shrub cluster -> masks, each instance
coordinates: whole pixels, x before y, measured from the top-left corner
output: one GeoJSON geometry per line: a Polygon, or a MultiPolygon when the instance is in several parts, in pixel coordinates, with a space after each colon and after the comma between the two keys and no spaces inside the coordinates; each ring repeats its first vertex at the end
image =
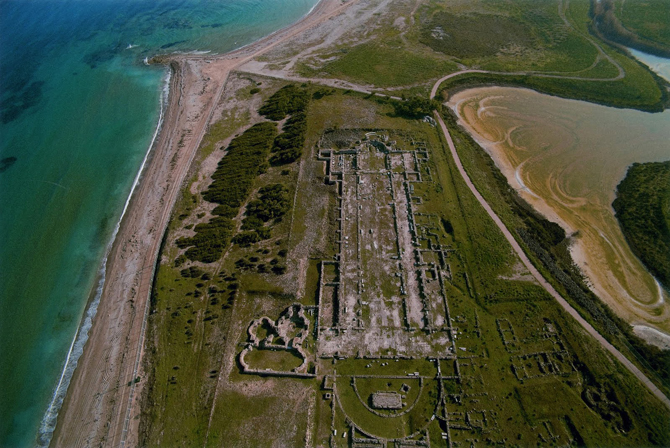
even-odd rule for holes
{"type": "Polygon", "coordinates": [[[213,182],[203,194],[203,198],[208,201],[219,204],[213,211],[216,216],[206,223],[198,224],[194,229],[197,234],[189,238],[181,238],[176,241],[177,246],[181,248],[188,248],[185,254],[188,259],[208,263],[214,262],[220,258],[231,237],[234,230],[234,224],[232,220],[237,214],[241,206],[248,197],[254,179],[267,169],[267,158],[273,141],[277,134],[276,124],[268,122],[264,122],[253,126],[232,141],[227,150],[227,155],[221,159],[213,176],[213,182]]]}
{"type": "Polygon", "coordinates": [[[647,268],[666,288],[670,287],[670,162],[643,163],[634,163],[629,169],[625,178],[617,187],[617,197],[612,205],[623,232],[633,252],[644,264],[647,268]]]}
{"type": "Polygon", "coordinates": [[[285,124],[283,130],[284,132],[275,139],[272,150],[273,154],[270,159],[270,164],[274,166],[282,165],[290,163],[300,158],[305,141],[306,133],[306,113],[304,110],[294,114],[285,124]]]}
{"type": "Polygon", "coordinates": [[[411,119],[421,118],[425,116],[432,116],[432,110],[441,110],[442,107],[439,101],[435,100],[430,100],[416,96],[402,101],[398,100],[393,100],[391,104],[394,108],[396,116],[411,119]]]}
{"type": "Polygon", "coordinates": [[[243,247],[247,247],[262,240],[270,238],[270,228],[264,225],[271,220],[279,221],[284,214],[288,211],[290,204],[288,193],[288,189],[282,184],[273,184],[260,188],[258,199],[250,201],[247,206],[246,215],[242,225],[243,232],[239,233],[233,238],[233,242],[243,247]]]}
{"type": "Polygon", "coordinates": [[[269,119],[277,121],[283,119],[288,115],[292,115],[298,112],[306,110],[310,97],[309,92],[304,88],[292,84],[284,87],[279,90],[269,98],[259,110],[259,113],[269,119]]]}
{"type": "Polygon", "coordinates": [[[212,212],[216,215],[232,218],[236,215],[238,210],[247,198],[253,182],[257,175],[263,173],[267,168],[266,159],[271,147],[271,143],[277,135],[276,124],[268,122],[264,122],[254,125],[240,136],[234,139],[228,147],[226,156],[221,159],[213,176],[213,182],[203,194],[203,198],[208,201],[219,204],[212,212]]]}
{"type": "Polygon", "coordinates": [[[189,267],[191,268],[184,269],[180,271],[181,276],[187,278],[198,278],[205,274],[205,272],[200,269],[196,267],[189,267]]]}
{"type": "MultiPolygon", "coordinates": [[[[261,274],[265,274],[271,272],[277,275],[281,275],[285,273],[287,269],[285,264],[285,259],[287,252],[284,248],[278,252],[276,257],[269,259],[269,257],[250,256],[246,258],[240,258],[235,263],[236,268],[243,271],[254,271],[261,274]]],[[[269,255],[270,251],[266,249],[259,249],[257,252],[265,255],[269,255]]]]}
{"type": "Polygon", "coordinates": [[[282,184],[272,184],[264,187],[259,190],[259,198],[248,203],[246,213],[247,216],[244,221],[244,226],[251,220],[264,223],[281,217],[287,212],[290,204],[288,193],[288,189],[282,184]]]}
{"type": "Polygon", "coordinates": [[[272,150],[273,154],[269,163],[275,166],[291,163],[301,156],[305,140],[307,115],[306,111],[311,96],[306,88],[293,85],[287,85],[271,96],[259,110],[259,113],[273,120],[281,120],[290,115],[283,128],[284,132],[275,139],[272,150]]]}

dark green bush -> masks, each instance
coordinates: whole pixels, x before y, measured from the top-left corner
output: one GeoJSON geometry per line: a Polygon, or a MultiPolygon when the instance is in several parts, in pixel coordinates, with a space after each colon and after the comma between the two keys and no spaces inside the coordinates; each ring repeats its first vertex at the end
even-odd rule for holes
{"type": "Polygon", "coordinates": [[[643,164],[635,163],[629,169],[626,176],[617,187],[617,197],[612,205],[615,211],[622,230],[632,250],[648,269],[666,288],[670,287],[670,162],[647,163],[643,164]]]}
{"type": "Polygon", "coordinates": [[[305,141],[306,125],[306,111],[311,96],[306,88],[293,85],[288,85],[271,96],[259,110],[259,113],[273,120],[281,120],[291,115],[284,125],[283,132],[275,139],[272,150],[274,154],[270,159],[270,164],[276,166],[291,163],[301,157],[305,141]]]}
{"type": "Polygon", "coordinates": [[[271,228],[265,224],[272,219],[277,223],[288,210],[290,206],[290,199],[288,194],[288,190],[283,184],[272,184],[261,188],[258,193],[258,198],[251,201],[247,204],[246,215],[242,225],[243,232],[233,238],[233,242],[243,247],[247,247],[262,240],[269,239],[271,235],[271,228]]]}
{"type": "Polygon", "coordinates": [[[284,119],[287,115],[291,115],[297,112],[305,110],[310,98],[309,92],[305,89],[292,84],[284,87],[279,90],[269,98],[259,110],[259,113],[269,119],[278,121],[284,119]]]}
{"type": "Polygon", "coordinates": [[[217,207],[213,213],[222,216],[228,216],[234,211],[238,210],[248,196],[253,181],[259,173],[259,168],[266,159],[273,141],[277,134],[276,124],[264,122],[253,126],[244,133],[232,141],[227,150],[227,155],[221,159],[213,176],[213,182],[203,196],[205,200],[219,204],[221,208],[217,207]]]}
{"type": "Polygon", "coordinates": [[[245,222],[249,219],[259,220],[265,222],[282,216],[288,211],[290,204],[290,200],[288,194],[288,190],[283,184],[273,184],[264,187],[259,190],[259,198],[251,201],[247,205],[245,222]]]}
{"type": "Polygon", "coordinates": [[[189,268],[181,270],[180,273],[182,277],[189,278],[197,278],[205,274],[202,270],[196,267],[189,267],[189,268]]]}
{"type": "Polygon", "coordinates": [[[393,100],[391,103],[394,108],[396,116],[411,119],[421,118],[427,115],[432,117],[432,110],[441,110],[441,104],[436,100],[431,100],[416,96],[403,101],[397,100],[393,100]]]}
{"type": "Polygon", "coordinates": [[[233,243],[238,245],[241,247],[247,247],[251,245],[260,241],[261,239],[258,233],[254,231],[244,231],[237,234],[232,240],[233,243]]]}
{"type": "Polygon", "coordinates": [[[237,214],[239,209],[246,200],[251,190],[253,181],[263,170],[267,165],[267,159],[273,141],[277,134],[276,124],[265,122],[253,126],[232,141],[227,149],[227,154],[220,161],[215,172],[212,176],[213,182],[203,194],[203,198],[208,201],[219,204],[212,212],[216,216],[206,223],[198,224],[194,229],[197,234],[189,238],[181,238],[175,242],[179,248],[188,248],[185,254],[190,260],[210,263],[218,260],[227,246],[232,236],[235,227],[232,220],[237,214]]]}

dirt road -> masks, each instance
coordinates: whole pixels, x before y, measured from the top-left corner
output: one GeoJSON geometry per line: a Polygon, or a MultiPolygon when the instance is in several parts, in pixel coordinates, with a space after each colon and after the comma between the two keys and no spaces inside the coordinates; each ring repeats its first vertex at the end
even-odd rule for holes
{"type": "Polygon", "coordinates": [[[530,261],[520,246],[505,225],[474,186],[464,168],[461,162],[447,127],[439,113],[435,110],[434,115],[440,126],[458,170],[470,190],[503,234],[523,263],[537,281],[561,306],[571,316],[602,346],[617,359],[651,391],[664,405],[670,409],[670,400],[648,379],[646,375],[631,362],[592,327],[545,279],[530,261]]]}
{"type": "Polygon", "coordinates": [[[83,353],[79,360],[64,403],[58,417],[58,423],[51,442],[55,446],[78,447],[87,446],[138,446],[139,402],[143,385],[142,361],[145,326],[154,271],[161,243],[173,207],[187,173],[208,126],[213,112],[224,90],[229,73],[236,68],[288,39],[337,15],[358,0],[322,0],[309,15],[289,27],[272,34],[251,45],[222,56],[176,56],[172,58],[173,77],[171,82],[170,101],[163,126],[124,218],[108,259],[105,282],[99,306],[83,353]]]}

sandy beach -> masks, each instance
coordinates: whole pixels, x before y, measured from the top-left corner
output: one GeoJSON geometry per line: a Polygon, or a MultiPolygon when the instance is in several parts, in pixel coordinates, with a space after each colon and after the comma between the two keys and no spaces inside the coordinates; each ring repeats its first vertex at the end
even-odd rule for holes
{"type": "MultiPolygon", "coordinates": [[[[162,127],[154,143],[125,213],[107,259],[104,286],[85,348],[79,360],[58,418],[51,445],[69,447],[108,446],[138,446],[141,440],[142,400],[151,390],[145,369],[152,356],[144,356],[147,320],[151,308],[150,299],[159,256],[174,207],[186,183],[200,165],[198,151],[210,126],[218,121],[223,105],[230,106],[237,78],[251,74],[298,82],[309,82],[368,93],[375,92],[374,87],[340,79],[305,78],[293,67],[304,59],[338,42],[352,29],[364,29],[392,0],[382,0],[377,3],[355,0],[320,0],[310,12],[292,25],[237,50],[222,55],[200,54],[157,55],[149,62],[167,65],[171,73],[168,104],[164,112],[162,127]]],[[[518,244],[469,181],[442,119],[438,115],[438,121],[463,177],[536,280],[606,349],[618,359],[669,407],[669,402],[653,384],[571,308],[531,264],[518,244]]],[[[200,172],[199,183],[209,183],[209,174],[200,172]]],[[[237,338],[225,338],[226,344],[236,344],[237,338]]],[[[434,85],[432,96],[436,94],[441,80],[434,85]]]]}
{"type": "Polygon", "coordinates": [[[169,62],[172,73],[169,100],[162,127],[123,219],[107,261],[106,278],[99,305],[83,354],[80,358],[58,418],[58,423],[51,442],[53,446],[136,446],[138,438],[139,400],[144,384],[142,366],[145,326],[154,271],[162,240],[175,202],[225,87],[229,74],[238,67],[289,39],[336,16],[357,0],[321,0],[310,13],[294,24],[241,49],[219,56],[195,55],[173,55],[162,57],[160,62],[169,62]]]}

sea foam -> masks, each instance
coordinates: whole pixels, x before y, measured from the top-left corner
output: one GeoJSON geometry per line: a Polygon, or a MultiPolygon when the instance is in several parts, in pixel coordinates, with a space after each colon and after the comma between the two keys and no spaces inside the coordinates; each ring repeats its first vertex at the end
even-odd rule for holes
{"type": "Polygon", "coordinates": [[[105,283],[108,258],[119,231],[123,219],[129,206],[133,194],[139,182],[149,156],[160,133],[164,119],[169,97],[171,76],[171,71],[167,70],[163,83],[163,89],[160,98],[160,110],[159,119],[150,144],[140,167],[136,175],[120,217],[115,227],[105,252],[98,274],[99,279],[95,294],[86,311],[69,349],[59,381],[53,393],[51,401],[43,418],[38,431],[36,443],[38,447],[48,447],[50,443],[56,426],[58,414],[61,408],[79,359],[83,352],[95,315],[96,315],[105,283]]]}

